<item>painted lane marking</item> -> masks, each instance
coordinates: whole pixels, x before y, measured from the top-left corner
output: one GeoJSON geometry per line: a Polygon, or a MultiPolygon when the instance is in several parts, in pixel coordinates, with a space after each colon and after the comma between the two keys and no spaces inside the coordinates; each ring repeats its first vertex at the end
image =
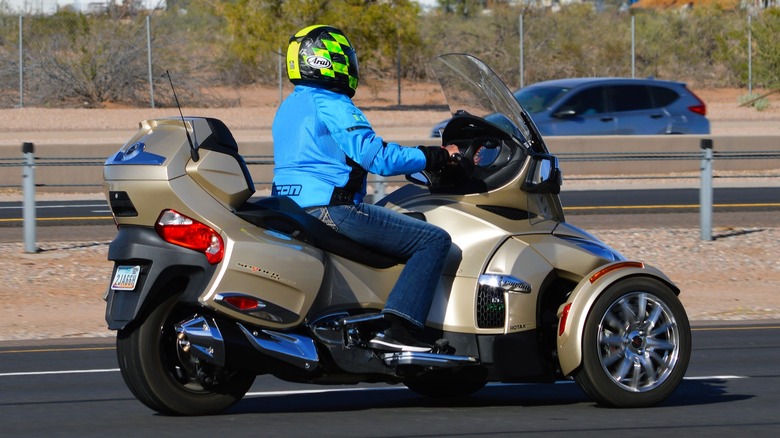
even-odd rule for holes
{"type": "Polygon", "coordinates": [[[18,372],[0,373],[0,377],[34,376],[45,375],[81,374],[102,373],[113,372],[120,372],[119,368],[113,368],[109,369],[96,369],[74,370],[61,370],[49,371],[27,372],[18,372]]]}

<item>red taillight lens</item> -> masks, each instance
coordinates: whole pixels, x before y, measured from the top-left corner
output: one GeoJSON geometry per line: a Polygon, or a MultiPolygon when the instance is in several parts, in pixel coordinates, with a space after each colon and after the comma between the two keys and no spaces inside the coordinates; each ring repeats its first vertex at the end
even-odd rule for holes
{"type": "Polygon", "coordinates": [[[229,296],[224,298],[224,302],[228,303],[235,308],[242,311],[247,311],[257,309],[261,307],[260,303],[257,299],[249,297],[239,296],[229,296]]]}
{"type": "Polygon", "coordinates": [[[160,236],[167,242],[203,253],[210,264],[215,264],[220,262],[224,256],[224,243],[220,235],[211,228],[199,222],[177,212],[173,210],[163,210],[155,225],[155,229],[160,236]]]}
{"type": "Polygon", "coordinates": [[[697,105],[690,106],[689,105],[688,110],[694,113],[704,116],[706,116],[706,106],[704,102],[694,93],[689,90],[687,91],[690,92],[691,96],[697,100],[699,104],[697,105]]]}
{"type": "Polygon", "coordinates": [[[704,116],[706,116],[706,105],[702,104],[701,105],[689,106],[688,109],[689,110],[694,113],[704,116]]]}

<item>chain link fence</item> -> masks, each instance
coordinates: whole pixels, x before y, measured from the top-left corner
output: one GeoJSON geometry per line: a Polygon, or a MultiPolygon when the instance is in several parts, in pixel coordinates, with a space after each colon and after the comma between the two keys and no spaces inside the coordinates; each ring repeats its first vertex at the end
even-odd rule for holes
{"type": "MultiPolygon", "coordinates": [[[[759,9],[751,4],[751,8],[729,11],[674,13],[598,11],[591,7],[556,14],[524,6],[468,18],[429,14],[418,17],[422,48],[398,47],[397,59],[385,59],[383,65],[362,64],[364,95],[381,96],[373,106],[388,107],[444,105],[443,101],[414,91],[415,84],[433,82],[421,64],[436,54],[456,51],[472,53],[486,60],[512,88],[562,76],[654,76],[690,82],[696,87],[736,86],[752,90],[754,84],[765,89],[780,87],[780,43],[776,37],[780,29],[780,8],[759,9]]],[[[106,14],[59,13],[52,15],[0,15],[0,108],[34,106],[57,107],[101,107],[113,103],[140,107],[174,106],[173,97],[165,72],[170,70],[179,98],[193,106],[241,106],[241,97],[227,97],[215,90],[238,87],[236,78],[245,67],[230,65],[218,17],[160,11],[137,11],[133,14],[106,14]]],[[[258,57],[263,63],[253,68],[265,87],[278,90],[279,98],[265,103],[274,106],[291,88],[282,69],[281,48],[258,57]]]]}

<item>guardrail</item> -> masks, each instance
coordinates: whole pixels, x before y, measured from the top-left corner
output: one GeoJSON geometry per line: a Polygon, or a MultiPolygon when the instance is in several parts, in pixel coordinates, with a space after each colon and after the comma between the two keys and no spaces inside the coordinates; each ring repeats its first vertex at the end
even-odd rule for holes
{"type": "MultiPolygon", "coordinates": [[[[567,161],[576,162],[605,161],[658,161],[681,160],[700,160],[702,157],[702,153],[688,152],[637,152],[633,153],[619,152],[594,152],[590,153],[560,153],[556,155],[562,163],[567,161]]],[[[718,159],[737,160],[756,159],[776,159],[780,158],[780,151],[727,151],[723,152],[713,151],[713,158],[718,159]]]]}
{"type": "MultiPolygon", "coordinates": [[[[630,162],[637,161],[664,161],[701,160],[704,152],[619,152],[568,153],[564,152],[556,154],[562,164],[582,162],[582,163],[593,162],[620,161],[630,162]]],[[[83,157],[35,157],[34,161],[35,167],[71,167],[75,166],[90,167],[102,167],[105,162],[105,158],[83,157]]],[[[713,159],[717,161],[728,160],[756,160],[775,159],[780,160],[780,151],[729,151],[721,152],[713,150],[713,159]]],[[[87,183],[75,183],[64,181],[60,183],[37,183],[36,187],[43,188],[66,187],[93,187],[98,189],[102,187],[101,182],[87,183]]],[[[273,166],[273,156],[269,155],[244,156],[247,166],[273,166]]],[[[26,165],[26,157],[18,158],[0,158],[0,168],[20,168],[26,165]]],[[[567,175],[567,180],[611,179],[601,174],[594,177],[567,175]]],[[[731,178],[756,177],[777,177],[778,175],[749,174],[740,176],[727,176],[731,178]]],[[[13,189],[22,189],[22,184],[0,184],[0,188],[13,189]]],[[[371,182],[375,184],[394,182],[394,179],[379,178],[371,182]]],[[[659,179],[668,178],[666,175],[639,177],[643,179],[659,179]]],[[[269,185],[270,181],[255,181],[256,186],[269,185]]],[[[612,179],[626,179],[626,176],[617,176],[612,179]]],[[[699,178],[682,176],[676,178],[699,178]]]]}
{"type": "MultiPolygon", "coordinates": [[[[98,166],[102,167],[106,160],[105,158],[85,157],[35,157],[33,162],[36,167],[63,167],[80,166],[87,167],[98,166]]],[[[274,165],[273,156],[269,155],[259,155],[255,156],[244,156],[247,165],[274,165]]],[[[15,158],[0,158],[0,168],[9,167],[23,167],[29,164],[28,157],[15,158]]],[[[81,184],[64,182],[57,184],[36,184],[36,187],[94,187],[99,188],[103,186],[100,182],[81,184]]],[[[21,184],[0,184],[0,188],[22,188],[21,184]]],[[[269,184],[271,182],[257,182],[256,185],[269,184]]]]}
{"type": "MultiPolygon", "coordinates": [[[[555,154],[561,163],[620,161],[662,161],[697,160],[701,162],[699,178],[701,182],[700,196],[701,240],[712,240],[713,188],[713,160],[757,160],[780,159],[780,151],[764,150],[742,151],[714,151],[712,139],[701,139],[701,152],[679,151],[651,152],[563,152],[555,154]]],[[[35,241],[35,187],[102,187],[100,183],[90,184],[64,183],[60,184],[35,184],[35,167],[103,166],[106,159],[90,157],[35,157],[33,143],[24,143],[22,147],[23,157],[17,158],[0,158],[0,167],[23,167],[22,185],[0,185],[0,188],[22,188],[24,193],[24,207],[25,247],[27,252],[36,252],[35,241]]],[[[273,166],[273,155],[248,155],[244,157],[247,166],[273,166]]],[[[384,196],[386,184],[400,181],[380,177],[371,181],[376,197],[384,196]]],[[[270,181],[255,181],[256,186],[269,185],[270,181]]]]}

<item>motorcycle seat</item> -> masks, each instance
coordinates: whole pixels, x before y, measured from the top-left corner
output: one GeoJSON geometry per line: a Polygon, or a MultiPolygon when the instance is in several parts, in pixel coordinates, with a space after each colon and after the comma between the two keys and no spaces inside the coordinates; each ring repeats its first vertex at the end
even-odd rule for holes
{"type": "Polygon", "coordinates": [[[236,212],[237,216],[259,227],[280,232],[325,251],[374,268],[383,269],[405,263],[405,261],[369,249],[346,236],[337,232],[318,219],[309,214],[296,203],[287,197],[281,196],[271,196],[252,202],[245,202],[236,212]]]}

